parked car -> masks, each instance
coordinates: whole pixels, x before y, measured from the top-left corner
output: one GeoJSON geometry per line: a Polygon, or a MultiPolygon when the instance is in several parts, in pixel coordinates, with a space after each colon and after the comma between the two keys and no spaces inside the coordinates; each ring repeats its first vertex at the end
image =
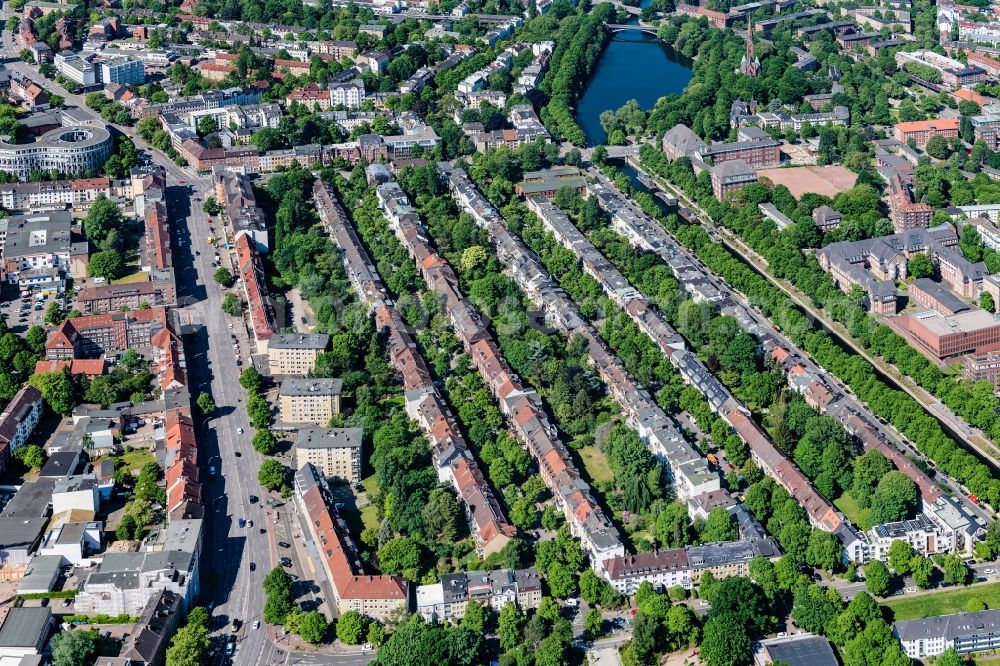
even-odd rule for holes
{"type": "Polygon", "coordinates": [[[290,544],[282,541],[283,542],[278,542],[278,546],[284,548],[290,548],[290,544]]]}
{"type": "Polygon", "coordinates": [[[238,521],[238,524],[239,528],[244,528],[246,525],[246,521],[242,518],[241,517],[238,521]]]}

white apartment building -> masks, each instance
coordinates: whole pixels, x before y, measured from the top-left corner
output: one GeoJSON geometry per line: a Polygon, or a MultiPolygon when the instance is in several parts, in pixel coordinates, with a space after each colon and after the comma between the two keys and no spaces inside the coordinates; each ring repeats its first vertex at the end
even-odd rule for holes
{"type": "Polygon", "coordinates": [[[282,425],[301,424],[310,424],[320,426],[326,426],[332,417],[340,412],[340,401],[342,390],[342,381],[338,379],[306,378],[288,378],[281,382],[278,394],[280,420],[282,425]]]}
{"type": "Polygon", "coordinates": [[[296,467],[300,468],[310,462],[326,478],[335,478],[344,480],[351,484],[359,482],[361,477],[361,454],[363,430],[359,428],[304,428],[299,430],[295,442],[296,467]]]}
{"type": "Polygon", "coordinates": [[[105,60],[100,63],[100,81],[104,83],[115,83],[125,85],[142,85],[145,80],[145,72],[143,60],[122,57],[105,60]]]}

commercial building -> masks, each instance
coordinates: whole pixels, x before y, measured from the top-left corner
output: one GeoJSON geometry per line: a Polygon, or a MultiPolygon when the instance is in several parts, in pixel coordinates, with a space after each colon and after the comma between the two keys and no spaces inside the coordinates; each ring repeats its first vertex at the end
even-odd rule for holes
{"type": "Polygon", "coordinates": [[[274,376],[287,375],[306,376],[314,369],[317,358],[329,345],[330,336],[325,334],[277,334],[271,337],[267,345],[268,363],[270,374],[274,376]]]}
{"type": "Polygon", "coordinates": [[[899,640],[908,657],[919,659],[939,655],[952,646],[960,655],[1000,648],[1000,610],[987,610],[972,613],[962,613],[905,621],[898,621],[893,624],[893,633],[899,640]]]}
{"type": "Polygon", "coordinates": [[[416,593],[417,612],[428,622],[442,623],[447,622],[458,623],[465,615],[469,603],[475,601],[497,613],[507,604],[512,604],[522,611],[538,608],[542,597],[541,577],[534,568],[520,570],[479,571],[444,575],[437,584],[418,586],[416,593]]]}
{"type": "Polygon", "coordinates": [[[69,174],[78,174],[88,171],[100,171],[113,149],[113,141],[108,130],[100,126],[55,128],[32,143],[15,144],[0,140],[0,171],[6,171],[26,181],[36,171],[48,172],[54,170],[69,174]]]}
{"type": "Polygon", "coordinates": [[[279,388],[278,397],[280,420],[282,424],[310,424],[325,426],[333,416],[340,413],[340,403],[343,385],[342,380],[335,378],[297,378],[291,377],[283,380],[279,388]]]}
{"type": "Polygon", "coordinates": [[[908,340],[912,346],[923,352],[936,362],[941,362],[945,359],[969,353],[976,353],[1000,349],[1000,322],[995,315],[981,310],[972,310],[948,316],[929,310],[901,316],[890,320],[890,324],[908,340]]]}
{"type": "Polygon", "coordinates": [[[10,608],[0,628],[0,662],[13,664],[22,663],[22,659],[41,656],[54,625],[52,612],[49,607],[15,607],[10,608]]]}
{"type": "Polygon", "coordinates": [[[19,285],[22,291],[31,288],[52,293],[63,291],[64,281],[68,276],[80,279],[85,278],[88,261],[88,245],[84,239],[74,237],[72,230],[72,217],[68,211],[51,211],[53,212],[10,216],[7,220],[7,234],[3,249],[4,274],[9,284],[19,285]]]}
{"type": "Polygon", "coordinates": [[[331,600],[341,614],[350,609],[382,621],[410,607],[409,581],[397,576],[366,574],[346,524],[336,511],[328,486],[314,466],[306,464],[295,475],[295,494],[298,507],[306,518],[310,537],[319,554],[323,564],[323,572],[332,585],[335,598],[331,600]]]}
{"type": "Polygon", "coordinates": [[[54,60],[55,66],[58,72],[70,80],[81,86],[87,87],[95,85],[98,81],[98,71],[92,63],[86,60],[79,55],[70,51],[61,51],[55,55],[54,60]]]}
{"type": "Polygon", "coordinates": [[[765,666],[769,664],[782,664],[786,666],[838,666],[839,662],[829,642],[825,637],[808,634],[796,633],[795,635],[764,639],[757,643],[754,656],[756,666],[765,666]]]}
{"type": "Polygon", "coordinates": [[[300,468],[310,463],[326,478],[337,478],[352,484],[359,482],[361,477],[363,431],[359,428],[303,428],[298,431],[295,441],[295,451],[296,467],[300,468]]]}

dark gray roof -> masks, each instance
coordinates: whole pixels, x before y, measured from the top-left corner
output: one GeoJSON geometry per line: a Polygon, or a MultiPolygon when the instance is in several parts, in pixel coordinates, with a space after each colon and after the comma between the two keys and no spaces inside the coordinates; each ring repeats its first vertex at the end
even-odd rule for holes
{"type": "Polygon", "coordinates": [[[774,662],[781,662],[790,666],[837,666],[838,662],[828,640],[820,636],[793,636],[791,637],[762,641],[762,647],[774,662]]]}
{"type": "Polygon", "coordinates": [[[315,349],[324,350],[329,344],[330,336],[325,334],[281,334],[273,336],[268,343],[268,349],[315,349]]]}
{"type": "Polygon", "coordinates": [[[971,307],[942,285],[928,278],[919,278],[913,281],[912,286],[928,294],[946,308],[955,313],[965,311],[971,307]]]}
{"type": "Polygon", "coordinates": [[[295,443],[296,448],[316,449],[321,448],[359,448],[362,444],[363,432],[362,428],[334,428],[330,429],[318,428],[304,428],[299,430],[295,443]]]}
{"type": "Polygon", "coordinates": [[[279,395],[286,396],[331,395],[338,395],[342,394],[343,382],[338,378],[286,378],[281,383],[279,390],[279,395]]]}
{"type": "Polygon", "coordinates": [[[0,647],[34,647],[47,637],[50,628],[52,613],[49,607],[14,607],[9,610],[8,614],[0,628],[0,647]]]}

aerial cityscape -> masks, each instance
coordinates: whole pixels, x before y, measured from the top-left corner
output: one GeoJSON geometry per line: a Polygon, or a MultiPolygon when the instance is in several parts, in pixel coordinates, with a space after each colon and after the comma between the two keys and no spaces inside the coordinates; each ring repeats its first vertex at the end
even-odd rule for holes
{"type": "Polygon", "coordinates": [[[766,666],[953,666],[994,663],[1000,653],[1000,7],[990,0],[755,0],[265,0],[3,0],[0,19],[0,666],[766,666]]]}

